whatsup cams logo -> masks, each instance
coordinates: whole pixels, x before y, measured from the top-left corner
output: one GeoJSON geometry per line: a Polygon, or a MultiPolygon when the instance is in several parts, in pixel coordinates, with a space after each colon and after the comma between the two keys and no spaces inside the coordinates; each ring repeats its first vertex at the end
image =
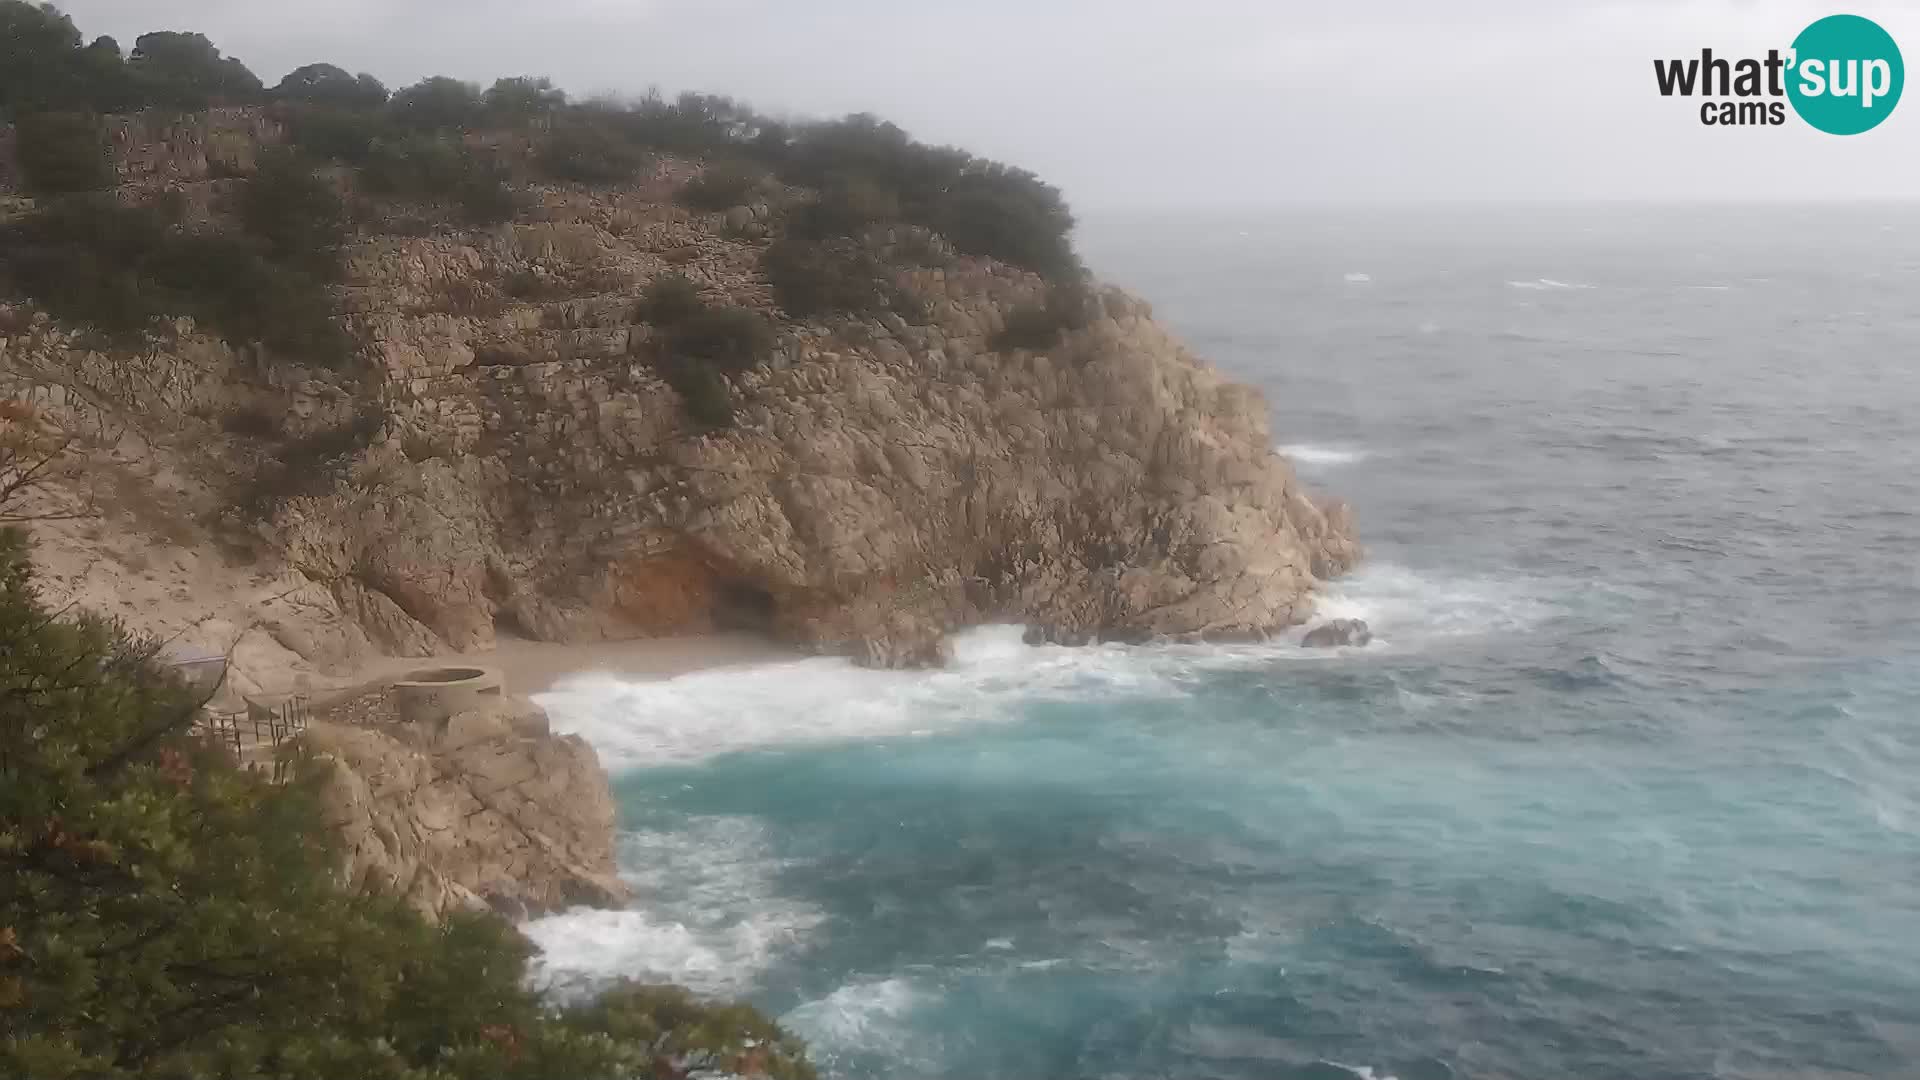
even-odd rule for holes
{"type": "Polygon", "coordinates": [[[1847,136],[1868,131],[1884,121],[1899,101],[1905,79],[1901,53],[1891,36],[1874,21],[1855,15],[1835,15],[1818,20],[1799,33],[1786,53],[1770,48],[1764,58],[1727,59],[1704,47],[1698,58],[1654,60],[1656,83],[1662,97],[1704,97],[1698,113],[1701,124],[1712,126],[1781,125],[1787,122],[1787,105],[1804,121],[1822,132],[1847,136]]]}

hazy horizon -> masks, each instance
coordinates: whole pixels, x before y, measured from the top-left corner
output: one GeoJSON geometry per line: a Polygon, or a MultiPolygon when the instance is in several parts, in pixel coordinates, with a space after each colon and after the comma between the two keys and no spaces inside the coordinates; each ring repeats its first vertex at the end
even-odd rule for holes
{"type": "MultiPolygon", "coordinates": [[[[1696,99],[1660,98],[1651,72],[1654,58],[1697,55],[1703,46],[1733,57],[1786,48],[1803,26],[1838,9],[1805,0],[1619,0],[1565,7],[1510,0],[1465,0],[1441,10],[1409,0],[1382,0],[1335,10],[1284,1],[1198,0],[1175,9],[1129,0],[1092,11],[1067,2],[988,0],[965,11],[860,0],[813,8],[746,0],[557,0],[535,7],[494,0],[338,0],[262,5],[231,0],[74,0],[61,4],[88,36],[111,34],[127,49],[143,31],[200,30],[271,85],[295,66],[322,61],[373,74],[395,89],[436,73],[481,82],[518,74],[548,75],[575,97],[699,90],[736,96],[768,112],[810,118],[873,111],[929,142],[956,144],[1039,172],[1088,214],[1210,204],[1276,207],[1387,203],[1818,202],[1913,199],[1920,165],[1920,105],[1906,105],[1873,131],[1850,137],[1826,136],[1791,118],[1783,127],[1714,128],[1699,123],[1696,99]]],[[[1882,0],[1864,0],[1845,9],[1877,20],[1899,41],[1920,42],[1920,10],[1882,0]]]]}

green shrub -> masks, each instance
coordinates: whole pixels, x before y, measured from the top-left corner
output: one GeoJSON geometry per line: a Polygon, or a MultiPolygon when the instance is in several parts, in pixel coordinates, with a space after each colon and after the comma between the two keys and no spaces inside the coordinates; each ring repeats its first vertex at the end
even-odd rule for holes
{"type": "Polygon", "coordinates": [[[385,105],[390,96],[385,86],[370,74],[351,75],[345,70],[332,64],[318,63],[303,66],[288,74],[272,91],[272,97],[278,100],[349,110],[373,110],[385,105]]]}
{"type": "Polygon", "coordinates": [[[895,283],[894,272],[857,241],[841,237],[817,240],[791,235],[773,244],[762,257],[762,272],[768,279],[783,310],[794,318],[807,318],[834,313],[870,316],[891,312],[918,317],[925,315],[919,303],[895,283]]]}
{"type": "Polygon", "coordinates": [[[673,324],[668,339],[668,346],[676,355],[699,359],[728,374],[739,374],[766,360],[775,343],[774,333],[764,318],[752,311],[736,307],[703,309],[673,324]]]}
{"type": "Polygon", "coordinates": [[[813,203],[796,208],[789,223],[789,234],[819,238],[838,236],[857,237],[873,224],[899,220],[902,214],[899,198],[893,191],[867,177],[849,174],[837,174],[829,180],[813,203]]]}
{"type": "Polygon", "coordinates": [[[750,131],[757,132],[762,121],[746,106],[727,97],[687,92],[669,103],[651,91],[644,99],[627,109],[608,112],[637,144],[687,155],[736,151],[742,144],[741,136],[750,131]]]}
{"type": "Polygon", "coordinates": [[[640,317],[657,326],[669,327],[682,322],[704,310],[704,304],[698,286],[683,274],[665,273],[656,276],[649,282],[639,308],[640,317]]]}
{"type": "Polygon", "coordinates": [[[516,200],[500,172],[479,161],[465,146],[452,138],[415,136],[376,144],[371,157],[361,171],[362,180],[371,192],[421,201],[452,201],[461,207],[464,219],[473,224],[494,224],[510,219],[517,210],[516,200]]]}
{"type": "Polygon", "coordinates": [[[428,924],[398,896],[348,894],[336,881],[340,838],[321,823],[326,763],[294,751],[286,784],[240,771],[223,752],[189,734],[199,700],[153,660],[158,646],[130,640],[105,621],[47,611],[36,595],[24,533],[0,529],[0,977],[0,1076],[73,1079],[355,1077],[395,1080],[536,1080],[763,1073],[778,1080],[814,1080],[803,1046],[760,1013],[742,1006],[705,1002],[672,987],[616,986],[594,1000],[553,1007],[526,986],[530,946],[505,922],[487,914],[455,914],[440,925],[428,924]]]}
{"type": "Polygon", "coordinates": [[[281,418],[262,408],[242,408],[223,415],[220,422],[221,428],[228,433],[243,438],[259,441],[269,440],[277,437],[281,429],[281,418]]]}
{"type": "Polygon", "coordinates": [[[1034,271],[1053,281],[1070,281],[1081,271],[1068,237],[1073,223],[1056,191],[1032,179],[1031,175],[996,165],[986,172],[968,174],[966,181],[947,192],[930,207],[923,222],[941,232],[959,251],[993,257],[1034,271]]]}
{"type": "Polygon", "coordinates": [[[564,91],[557,89],[548,77],[521,76],[499,79],[482,95],[481,104],[488,115],[496,121],[523,122],[534,117],[547,115],[565,107],[567,96],[564,91]]]}
{"type": "Polygon", "coordinates": [[[162,313],[193,315],[234,344],[260,343],[284,357],[329,367],[341,367],[352,354],[352,342],[335,319],[333,303],[324,283],[309,272],[265,259],[252,239],[221,233],[179,232],[145,258],[140,271],[156,285],[162,313]]]}
{"type": "Polygon", "coordinates": [[[258,102],[265,96],[261,81],[237,59],[225,57],[204,34],[166,31],[140,35],[126,65],[145,103],[187,111],[201,111],[212,105],[258,102]]]}
{"type": "Polygon", "coordinates": [[[747,202],[765,179],[765,173],[752,165],[735,161],[711,163],[697,176],[683,186],[677,197],[680,202],[691,208],[704,211],[721,211],[747,202]]]}
{"type": "Polygon", "coordinates": [[[445,76],[434,76],[405,88],[393,94],[389,104],[390,113],[399,124],[418,130],[430,132],[465,130],[481,120],[482,108],[479,88],[475,85],[445,76]]]}
{"type": "Polygon", "coordinates": [[[499,175],[477,175],[461,186],[457,193],[463,220],[470,225],[491,226],[512,220],[519,210],[519,199],[499,175]]]}
{"type": "Polygon", "coordinates": [[[120,335],[144,331],[158,315],[190,316],[234,344],[260,343],[289,358],[329,366],[343,365],[352,356],[352,342],[335,320],[331,299],[323,282],[308,272],[267,259],[263,244],[250,237],[214,232],[191,232],[157,206],[125,207],[106,195],[63,199],[0,229],[0,270],[16,289],[32,297],[58,318],[120,335]]]}
{"type": "Polygon", "coordinates": [[[0,267],[14,290],[33,298],[57,318],[116,334],[136,333],[161,311],[154,284],[142,276],[139,265],[165,242],[170,223],[154,209],[123,207],[108,195],[60,199],[0,229],[0,267]]]}
{"type": "Polygon", "coordinates": [[[696,424],[705,429],[725,429],[733,426],[735,414],[731,388],[725,377],[713,367],[688,359],[672,359],[663,366],[661,374],[681,397],[686,415],[696,424]]]}
{"type": "Polygon", "coordinates": [[[648,164],[648,156],[617,132],[603,128],[576,123],[559,126],[541,142],[536,161],[541,170],[553,178],[580,183],[607,185],[631,181],[640,170],[648,164]]]}
{"type": "Polygon", "coordinates": [[[108,190],[116,185],[115,175],[109,159],[105,135],[97,118],[87,113],[47,113],[23,115],[16,124],[16,156],[29,192],[37,196],[108,190]]]}
{"type": "Polygon", "coordinates": [[[933,147],[912,140],[896,126],[863,114],[803,128],[793,141],[781,166],[781,177],[797,184],[825,188],[840,174],[858,175],[898,196],[903,219],[938,230],[962,252],[994,257],[1035,271],[1054,280],[1072,280],[1078,269],[1069,238],[1074,222],[1059,191],[1031,173],[947,147],[933,147]]]}
{"type": "Polygon", "coordinates": [[[523,269],[509,274],[502,282],[502,291],[508,296],[517,300],[535,302],[557,299],[567,296],[570,290],[565,283],[542,275],[530,269],[523,269]]]}
{"type": "Polygon", "coordinates": [[[316,158],[334,160],[362,166],[373,158],[376,144],[383,138],[391,137],[391,126],[380,113],[320,105],[291,108],[287,111],[289,139],[292,144],[316,158]]]}
{"type": "MultiPolygon", "coordinates": [[[[372,444],[389,420],[386,410],[376,403],[365,404],[347,421],[296,438],[274,438],[278,430],[267,432],[267,438],[277,444],[262,458],[247,489],[240,495],[240,507],[256,518],[266,518],[287,499],[323,494],[342,479],[353,458],[372,444]]],[[[256,431],[259,425],[249,421],[247,427],[256,431]]]]}
{"type": "Polygon", "coordinates": [[[266,242],[269,256],[278,262],[329,278],[338,272],[341,250],[346,238],[346,208],[335,185],[316,175],[309,163],[292,152],[271,150],[262,152],[255,171],[238,200],[238,217],[247,230],[266,242]]]}
{"type": "Polygon", "coordinates": [[[1022,305],[1010,313],[1004,327],[989,341],[989,347],[997,351],[1013,349],[1047,350],[1054,346],[1064,332],[1086,328],[1097,313],[1097,302],[1085,286],[1077,283],[1051,286],[1043,303],[1022,305]]]}
{"type": "Polygon", "coordinates": [[[1052,347],[1063,330],[1051,311],[1043,305],[1028,304],[1019,306],[1009,313],[1002,330],[993,336],[989,344],[994,351],[1021,349],[1045,350],[1052,347]]]}

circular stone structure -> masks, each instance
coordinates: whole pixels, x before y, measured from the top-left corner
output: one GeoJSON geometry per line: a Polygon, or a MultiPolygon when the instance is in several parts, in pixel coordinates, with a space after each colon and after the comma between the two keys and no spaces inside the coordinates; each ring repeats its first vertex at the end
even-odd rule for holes
{"type": "Polygon", "coordinates": [[[434,725],[443,723],[453,715],[499,702],[504,693],[504,680],[500,673],[487,668],[468,666],[416,669],[393,683],[395,706],[402,720],[408,724],[434,725]]]}

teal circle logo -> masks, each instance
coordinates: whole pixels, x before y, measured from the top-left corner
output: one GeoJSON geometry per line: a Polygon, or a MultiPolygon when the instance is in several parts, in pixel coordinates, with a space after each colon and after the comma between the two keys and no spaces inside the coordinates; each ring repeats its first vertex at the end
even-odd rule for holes
{"type": "Polygon", "coordinates": [[[1832,15],[1810,24],[1793,42],[1794,57],[1786,90],[1791,104],[1802,119],[1820,131],[1840,135],[1858,134],[1874,128],[1890,114],[1900,97],[1904,82],[1904,68],[1900,51],[1891,36],[1874,21],[1855,15],[1832,15]]]}

